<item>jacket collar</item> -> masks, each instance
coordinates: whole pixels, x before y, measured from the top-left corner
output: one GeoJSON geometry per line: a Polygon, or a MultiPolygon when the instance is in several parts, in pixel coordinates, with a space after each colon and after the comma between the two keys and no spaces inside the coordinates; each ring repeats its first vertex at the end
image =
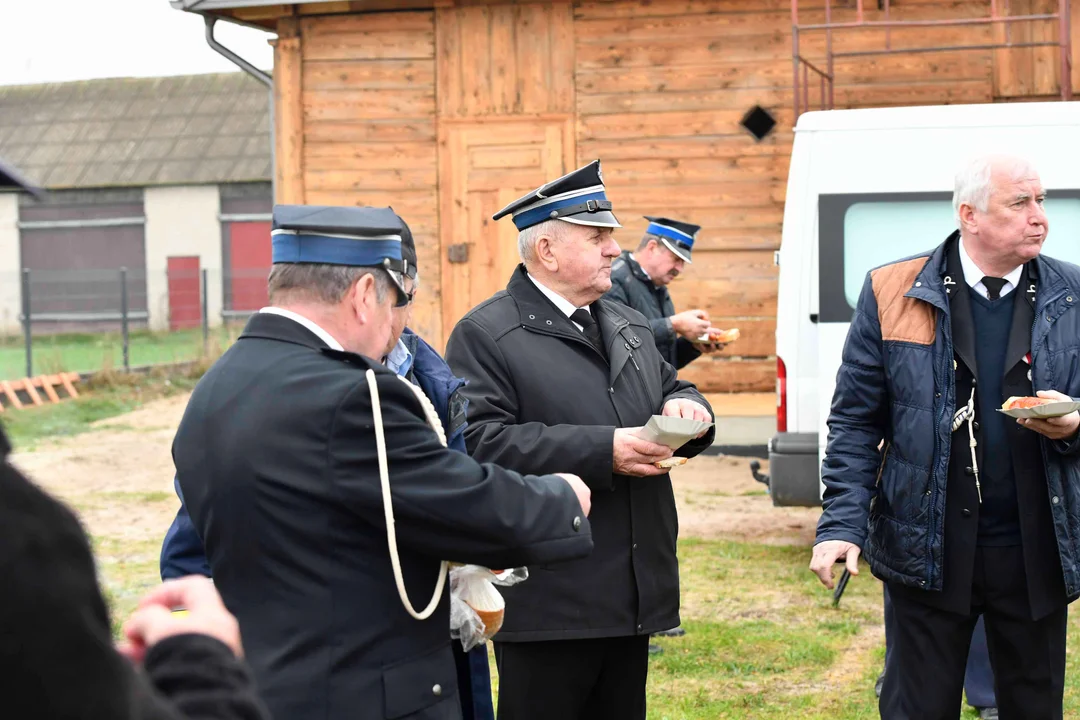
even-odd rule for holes
{"type": "MultiPolygon", "coordinates": [[[[523,265],[519,265],[508,283],[507,292],[517,305],[520,324],[523,328],[542,333],[561,337],[569,341],[580,343],[598,358],[602,360],[593,347],[562,312],[551,303],[528,277],[523,265]]],[[[619,311],[618,305],[600,299],[589,307],[599,326],[602,340],[607,351],[611,383],[618,376],[633,351],[640,347],[642,342],[636,331],[631,328],[629,319],[619,311]]]]}
{"type": "Polygon", "coordinates": [[[631,251],[623,251],[622,255],[630,269],[633,276],[651,286],[655,286],[651,278],[646,271],[642,268],[640,264],[632,255],[631,251]]]}
{"type": "Polygon", "coordinates": [[[293,319],[280,315],[268,313],[255,313],[248,321],[239,339],[253,338],[269,339],[296,344],[315,349],[329,349],[328,345],[314,333],[293,319]]]}
{"type": "Polygon", "coordinates": [[[945,255],[946,271],[941,281],[949,302],[954,351],[969,370],[973,376],[977,376],[977,368],[974,327],[968,286],[963,270],[958,241],[959,236],[956,232],[945,241],[945,255]]]}

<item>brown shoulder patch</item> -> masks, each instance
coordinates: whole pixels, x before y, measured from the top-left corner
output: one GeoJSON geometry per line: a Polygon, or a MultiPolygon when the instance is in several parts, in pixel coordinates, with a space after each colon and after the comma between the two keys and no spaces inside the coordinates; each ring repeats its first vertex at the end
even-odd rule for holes
{"type": "Polygon", "coordinates": [[[934,344],[936,336],[936,309],[927,302],[905,296],[928,261],[928,256],[898,263],[880,268],[871,273],[872,288],[878,305],[879,319],[883,341],[897,341],[928,345],[934,344]]]}

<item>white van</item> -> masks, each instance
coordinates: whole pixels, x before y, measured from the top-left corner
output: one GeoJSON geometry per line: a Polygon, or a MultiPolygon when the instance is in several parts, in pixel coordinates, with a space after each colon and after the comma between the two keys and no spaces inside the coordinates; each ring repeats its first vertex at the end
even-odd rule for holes
{"type": "Polygon", "coordinates": [[[1020,155],[1032,160],[1048,193],[1045,206],[1050,226],[1044,254],[1080,264],[1080,101],[823,111],[803,114],[798,120],[788,181],[779,265],[779,285],[777,331],[777,433],[769,443],[770,489],[774,505],[819,505],[821,496],[820,470],[827,438],[827,421],[846,334],[867,271],[880,265],[934,248],[955,229],[951,199],[955,172],[965,161],[980,153],[995,152],[1020,155]]]}

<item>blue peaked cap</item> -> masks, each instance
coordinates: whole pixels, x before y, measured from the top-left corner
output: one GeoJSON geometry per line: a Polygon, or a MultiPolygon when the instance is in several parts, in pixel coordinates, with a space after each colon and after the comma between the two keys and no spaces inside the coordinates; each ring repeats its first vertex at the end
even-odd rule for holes
{"type": "Polygon", "coordinates": [[[272,263],[314,263],[355,266],[384,266],[401,271],[403,221],[389,208],[308,206],[304,205],[274,205],[272,220],[272,263]]]}
{"type": "Polygon", "coordinates": [[[601,172],[600,161],[596,160],[587,165],[546,184],[509,204],[492,217],[495,221],[509,214],[519,231],[549,220],[557,219],[576,224],[591,226],[617,228],[622,227],[612,211],[612,204],[607,198],[601,172]]]}
{"type": "Polygon", "coordinates": [[[692,262],[691,258],[692,248],[697,234],[702,226],[661,217],[644,216],[650,223],[646,230],[647,234],[655,235],[676,255],[687,262],[692,262]]]}

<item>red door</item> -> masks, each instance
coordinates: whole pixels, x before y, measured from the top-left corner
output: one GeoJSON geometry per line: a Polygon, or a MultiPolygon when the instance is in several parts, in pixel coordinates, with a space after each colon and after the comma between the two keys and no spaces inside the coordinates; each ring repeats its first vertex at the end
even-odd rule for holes
{"type": "Polygon", "coordinates": [[[229,224],[229,247],[230,271],[229,286],[231,290],[232,304],[231,309],[235,311],[256,311],[268,304],[267,279],[271,265],[271,222],[237,222],[229,224]]]}
{"type": "Polygon", "coordinates": [[[200,261],[198,256],[169,256],[167,261],[170,330],[187,329],[200,326],[202,314],[200,284],[200,261]]]}

